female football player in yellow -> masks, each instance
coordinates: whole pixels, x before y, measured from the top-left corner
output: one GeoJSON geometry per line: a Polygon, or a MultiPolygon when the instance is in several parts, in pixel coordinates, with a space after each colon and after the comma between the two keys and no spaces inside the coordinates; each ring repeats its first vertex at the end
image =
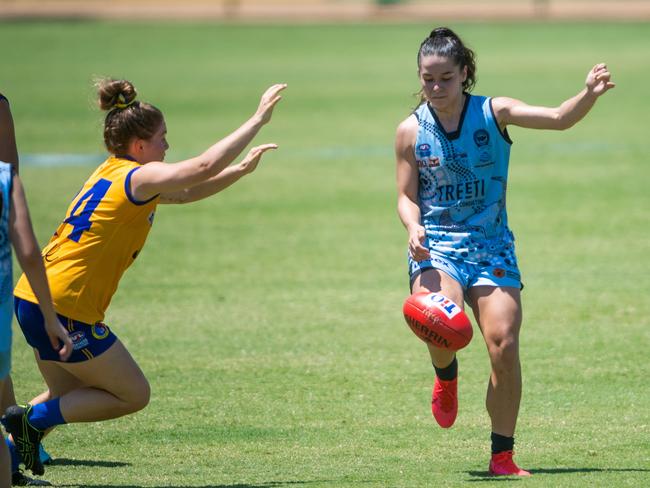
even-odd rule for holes
{"type": "MultiPolygon", "coordinates": [[[[72,351],[72,344],[65,330],[59,321],[52,303],[49,287],[38,244],[32,228],[26,200],[21,181],[17,174],[18,164],[18,156],[15,140],[13,119],[7,98],[0,94],[0,338],[0,405],[13,400],[13,391],[10,378],[13,307],[13,290],[12,258],[10,244],[14,247],[18,261],[34,291],[40,310],[45,317],[40,333],[42,340],[48,342],[60,361],[66,361],[72,351]]],[[[4,488],[19,483],[23,475],[10,465],[9,453],[4,442],[0,442],[0,487],[4,488]]],[[[19,449],[25,446],[19,445],[19,449]]]]}
{"type": "MultiPolygon", "coordinates": [[[[522,318],[520,294],[521,281],[514,250],[514,237],[508,226],[505,206],[510,144],[507,127],[512,125],[526,128],[565,130],[581,120],[590,110],[598,98],[614,86],[605,63],[596,65],[588,72],[583,90],[554,108],[535,106],[507,97],[487,97],[470,94],[477,78],[474,54],[452,30],[443,27],[435,29],[421,44],[416,58],[422,97],[420,104],[410,116],[398,126],[396,140],[398,212],[408,234],[409,268],[412,292],[429,291],[441,293],[462,306],[465,300],[471,306],[486,343],[492,369],[488,385],[486,403],[492,426],[492,456],[488,470],[495,475],[530,475],[513,462],[514,435],[522,388],[519,354],[519,334],[522,318]]],[[[436,374],[432,397],[432,413],[439,425],[447,429],[454,423],[457,412],[457,361],[454,352],[429,345],[429,352],[436,374]]]]}
{"type": "Polygon", "coordinates": [[[49,389],[27,406],[13,406],[7,409],[3,420],[15,443],[31,447],[29,452],[21,452],[25,466],[35,474],[42,474],[44,470],[38,455],[38,444],[46,430],[63,423],[99,421],[118,417],[141,410],[149,403],[150,386],[140,368],[124,346],[102,320],[123,273],[133,262],[142,248],[153,222],[155,209],[159,203],[178,204],[200,200],[221,191],[255,169],[263,154],[278,146],[270,144],[253,147],[239,164],[230,165],[269,120],[286,84],[274,84],[263,94],[256,112],[239,128],[198,156],[175,164],[163,164],[167,148],[165,119],[158,108],[136,99],[136,89],[127,80],[104,80],[98,84],[100,108],[107,111],[104,127],[104,142],[111,156],[92,174],[72,201],[61,224],[42,253],[56,311],[63,320],[73,344],[73,351],[68,362],[62,362],[50,343],[42,337],[43,320],[34,292],[25,278],[21,277],[14,291],[16,316],[27,342],[34,348],[37,363],[49,389]]]}

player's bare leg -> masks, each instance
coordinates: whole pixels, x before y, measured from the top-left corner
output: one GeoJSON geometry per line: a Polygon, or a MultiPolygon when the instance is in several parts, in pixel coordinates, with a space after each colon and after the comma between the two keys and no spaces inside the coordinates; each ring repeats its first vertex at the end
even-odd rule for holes
{"type": "Polygon", "coordinates": [[[468,297],[481,330],[488,350],[492,369],[487,389],[486,406],[491,419],[492,429],[493,455],[489,470],[494,474],[505,474],[528,475],[529,473],[518,468],[512,460],[514,436],[522,392],[522,381],[519,354],[519,336],[522,320],[522,309],[519,289],[507,287],[498,287],[480,286],[469,289],[468,297]]]}
{"type": "Polygon", "coordinates": [[[99,356],[82,363],[68,363],[39,361],[39,365],[53,396],[59,396],[61,413],[66,422],[85,422],[105,420],[119,417],[142,409],[148,404],[150,395],[149,383],[133,358],[119,340],[99,356]],[[64,374],[69,378],[74,378],[79,386],[67,391],[65,385],[68,381],[60,381],[64,374]],[[64,370],[57,376],[53,376],[52,367],[64,370]]]}
{"type": "MultiPolygon", "coordinates": [[[[435,369],[436,373],[432,394],[432,413],[438,424],[445,429],[451,427],[455,421],[458,409],[457,388],[457,364],[455,351],[435,347],[427,344],[432,363],[435,369]]],[[[453,301],[463,308],[463,289],[458,282],[442,271],[435,269],[427,269],[415,278],[412,289],[413,293],[425,291],[440,293],[453,301]]]]}
{"type": "Polygon", "coordinates": [[[112,419],[140,410],[148,404],[150,393],[149,384],[141,370],[121,342],[118,340],[99,356],[84,362],[72,363],[42,360],[36,352],[37,362],[52,394],[52,399],[40,404],[10,407],[3,418],[3,423],[12,436],[25,466],[37,475],[43,474],[44,469],[39,457],[39,445],[44,433],[58,425],[73,422],[85,422],[112,419]]]}

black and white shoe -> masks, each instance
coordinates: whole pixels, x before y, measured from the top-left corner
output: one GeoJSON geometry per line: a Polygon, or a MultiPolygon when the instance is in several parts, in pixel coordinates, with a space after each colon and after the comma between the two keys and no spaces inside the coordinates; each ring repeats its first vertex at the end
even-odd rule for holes
{"type": "Polygon", "coordinates": [[[44,467],[40,460],[39,451],[39,445],[44,433],[44,432],[32,426],[27,418],[33,406],[29,405],[25,406],[13,405],[8,408],[2,418],[2,423],[6,429],[12,436],[17,451],[21,458],[25,468],[31,470],[34,475],[44,475],[44,467]]]}

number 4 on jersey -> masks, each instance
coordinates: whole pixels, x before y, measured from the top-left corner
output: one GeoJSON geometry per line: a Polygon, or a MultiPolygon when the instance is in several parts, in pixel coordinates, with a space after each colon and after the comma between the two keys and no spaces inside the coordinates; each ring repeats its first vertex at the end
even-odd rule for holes
{"type": "Polygon", "coordinates": [[[68,217],[63,221],[73,226],[73,231],[66,237],[78,243],[83,232],[90,229],[92,224],[90,218],[100,202],[107,192],[112,183],[111,181],[102,178],[97,181],[87,192],[80,197],[68,217]],[[79,214],[76,213],[79,208],[85,201],[85,205],[79,214]]]}

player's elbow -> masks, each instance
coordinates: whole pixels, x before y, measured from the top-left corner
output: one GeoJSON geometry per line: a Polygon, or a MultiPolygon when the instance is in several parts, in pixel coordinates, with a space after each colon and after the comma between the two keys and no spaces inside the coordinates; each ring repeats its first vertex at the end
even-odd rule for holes
{"type": "Polygon", "coordinates": [[[214,163],[211,159],[204,154],[196,159],[185,179],[188,186],[191,186],[200,182],[210,177],[213,171],[214,163]]]}
{"type": "Polygon", "coordinates": [[[198,159],[195,174],[198,180],[203,181],[219,173],[228,162],[226,154],[221,151],[215,152],[205,151],[198,159]]]}
{"type": "Polygon", "coordinates": [[[553,125],[552,129],[563,131],[572,127],[576,124],[577,120],[573,117],[568,114],[559,111],[554,114],[553,121],[553,125]]]}

